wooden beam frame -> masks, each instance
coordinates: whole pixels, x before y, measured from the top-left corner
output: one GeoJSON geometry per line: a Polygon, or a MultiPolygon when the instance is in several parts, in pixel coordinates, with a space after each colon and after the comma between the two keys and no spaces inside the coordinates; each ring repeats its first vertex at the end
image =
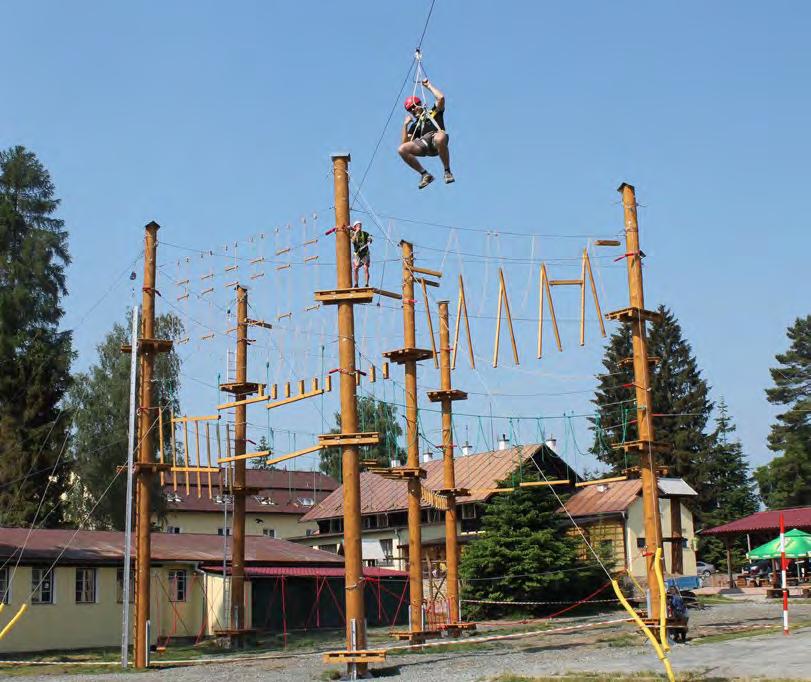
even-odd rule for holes
{"type": "Polygon", "coordinates": [[[519,487],[525,488],[532,487],[539,487],[561,485],[570,485],[570,481],[567,479],[553,479],[551,480],[537,481],[533,481],[523,482],[519,483],[519,487]]]}
{"type": "Polygon", "coordinates": [[[431,346],[435,368],[439,368],[433,324],[426,284],[427,284],[425,278],[418,278],[423,294],[431,346]]]}
{"type": "Polygon", "coordinates": [[[316,389],[318,390],[311,391],[294,396],[287,397],[281,400],[278,400],[274,402],[270,402],[267,406],[268,410],[302,400],[320,395],[326,392],[322,389],[316,389]]]}
{"type": "Polygon", "coordinates": [[[542,357],[543,339],[544,300],[545,295],[549,307],[556,343],[558,350],[562,352],[562,347],[559,330],[555,313],[552,295],[545,263],[542,263],[540,268],[539,277],[539,298],[538,331],[537,356],[538,360],[542,357]]]}
{"type": "Polygon", "coordinates": [[[520,365],[508,297],[505,281],[502,268],[499,268],[499,295],[497,311],[496,326],[492,367],[498,367],[498,360],[500,341],[500,336],[502,305],[505,309],[511,342],[514,361],[516,365],[520,365]]]}
{"type": "Polygon", "coordinates": [[[582,487],[587,487],[595,485],[624,481],[628,480],[629,476],[625,475],[623,476],[619,476],[593,480],[578,482],[575,483],[575,487],[579,488],[582,487]]]}
{"type": "Polygon", "coordinates": [[[459,339],[460,322],[463,314],[465,323],[466,334],[468,342],[470,363],[472,369],[475,369],[475,361],[472,343],[463,278],[461,274],[459,276],[459,289],[453,346],[451,368],[455,370],[459,339]]]}
{"type": "Polygon", "coordinates": [[[239,461],[271,456],[272,451],[268,450],[266,451],[262,451],[251,453],[247,453],[240,455],[229,455],[225,457],[221,457],[217,459],[217,464],[223,463],[239,461]]]}

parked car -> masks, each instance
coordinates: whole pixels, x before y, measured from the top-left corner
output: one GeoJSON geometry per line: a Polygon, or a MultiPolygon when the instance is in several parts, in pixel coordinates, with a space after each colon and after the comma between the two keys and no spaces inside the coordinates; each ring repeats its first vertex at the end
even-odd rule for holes
{"type": "Polygon", "coordinates": [[[716,569],[714,565],[710,563],[699,561],[696,562],[697,572],[698,575],[704,578],[708,578],[712,574],[716,572],[716,569]]]}

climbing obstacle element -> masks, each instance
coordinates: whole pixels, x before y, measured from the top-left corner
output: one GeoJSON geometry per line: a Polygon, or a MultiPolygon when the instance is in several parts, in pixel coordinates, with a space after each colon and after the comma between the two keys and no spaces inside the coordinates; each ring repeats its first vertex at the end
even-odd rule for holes
{"type": "Polygon", "coordinates": [[[498,302],[494,345],[492,365],[494,368],[498,367],[498,363],[500,340],[500,334],[502,314],[502,306],[505,308],[512,349],[513,359],[516,366],[520,364],[510,308],[506,285],[502,269],[499,267],[499,283],[498,302]]]}

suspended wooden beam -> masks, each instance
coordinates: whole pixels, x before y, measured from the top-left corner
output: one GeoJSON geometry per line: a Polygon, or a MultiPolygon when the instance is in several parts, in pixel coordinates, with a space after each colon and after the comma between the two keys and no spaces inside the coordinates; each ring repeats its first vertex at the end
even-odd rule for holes
{"type": "Polygon", "coordinates": [[[413,266],[411,269],[413,273],[417,273],[426,275],[431,276],[437,278],[442,278],[442,272],[425,268],[413,266]]]}
{"type": "Polygon", "coordinates": [[[563,351],[562,347],[549,281],[545,263],[541,264],[539,276],[539,298],[538,331],[537,356],[540,360],[542,356],[543,338],[544,306],[544,296],[548,304],[558,351],[563,351]]]}
{"type": "Polygon", "coordinates": [[[561,485],[569,485],[570,481],[567,479],[554,479],[552,480],[537,481],[533,481],[523,482],[519,483],[519,487],[527,488],[532,487],[539,487],[561,485]]]}
{"type": "Polygon", "coordinates": [[[266,401],[269,399],[267,395],[260,395],[238,401],[233,401],[217,405],[217,410],[224,410],[234,408],[243,405],[247,405],[266,401]]]}
{"type": "Polygon", "coordinates": [[[230,455],[218,458],[217,463],[219,464],[238,461],[267,457],[272,454],[273,451],[267,450],[265,451],[260,451],[251,453],[247,453],[239,455],[230,455]]]}
{"type": "Polygon", "coordinates": [[[319,257],[319,255],[312,255],[304,258],[303,263],[308,263],[317,260],[319,257]]]}
{"type": "Polygon", "coordinates": [[[483,494],[487,495],[491,494],[510,493],[515,491],[515,487],[510,487],[506,488],[473,488],[469,490],[471,494],[483,494]]]}
{"type": "MultiPolygon", "coordinates": [[[[213,473],[219,473],[220,469],[217,467],[208,467],[186,466],[176,466],[171,468],[172,473],[177,472],[193,473],[195,472],[200,473],[204,473],[208,472],[213,473]]],[[[186,475],[187,483],[189,477],[186,475]]]]}
{"type": "Polygon", "coordinates": [[[273,329],[272,324],[269,323],[262,320],[246,319],[246,323],[251,326],[261,327],[267,329],[273,329]]]}
{"type": "Polygon", "coordinates": [[[296,451],[280,456],[269,459],[266,461],[266,465],[271,466],[278,463],[304,455],[321,450],[324,446],[320,445],[316,445],[296,451]]]}
{"type": "Polygon", "coordinates": [[[196,422],[199,421],[216,421],[220,419],[220,415],[206,415],[204,416],[194,416],[172,417],[172,423],[196,422]]]}
{"type": "Polygon", "coordinates": [[[267,406],[268,410],[302,400],[320,395],[326,392],[322,389],[314,390],[294,396],[289,396],[281,400],[270,402],[267,406]]]}
{"type": "Polygon", "coordinates": [[[439,367],[432,318],[426,285],[428,282],[423,278],[417,278],[420,283],[424,299],[430,341],[435,368],[439,367]]]}
{"type": "Polygon", "coordinates": [[[451,367],[455,370],[459,341],[460,321],[464,315],[466,333],[468,344],[471,368],[475,369],[475,361],[472,342],[466,300],[463,279],[461,273],[459,276],[459,291],[457,305],[457,312],[455,326],[451,367]]]}
{"type": "Polygon", "coordinates": [[[492,364],[494,368],[498,366],[498,360],[500,341],[500,336],[502,305],[505,310],[511,342],[514,361],[516,365],[520,365],[517,349],[506,286],[502,268],[499,268],[499,295],[496,324],[493,358],[492,364]]]}
{"type": "Polygon", "coordinates": [[[586,487],[596,485],[605,484],[624,481],[628,480],[628,475],[622,475],[624,476],[619,476],[600,479],[578,482],[575,483],[575,487],[586,487]]]}
{"type": "Polygon", "coordinates": [[[607,247],[611,247],[620,246],[621,244],[620,240],[606,239],[598,239],[593,242],[594,246],[607,247]]]}
{"type": "Polygon", "coordinates": [[[368,373],[370,383],[375,383],[376,381],[376,369],[375,365],[371,365],[369,368],[368,373]]]}
{"type": "Polygon", "coordinates": [[[388,379],[389,377],[389,363],[387,362],[383,362],[382,367],[382,375],[383,379],[388,379]]]}
{"type": "Polygon", "coordinates": [[[597,314],[597,318],[599,323],[602,337],[606,337],[606,331],[603,319],[603,315],[600,306],[596,287],[591,265],[587,249],[584,249],[584,258],[585,274],[589,280],[593,298],[597,314]]]}
{"type": "Polygon", "coordinates": [[[584,248],[581,266],[581,275],[580,298],[580,345],[581,347],[585,345],[585,290],[586,268],[586,251],[584,248]]]}

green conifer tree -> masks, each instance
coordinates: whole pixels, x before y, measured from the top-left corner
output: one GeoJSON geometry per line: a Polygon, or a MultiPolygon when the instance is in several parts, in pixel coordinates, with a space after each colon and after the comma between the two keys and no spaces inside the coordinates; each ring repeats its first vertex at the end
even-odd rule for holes
{"type": "MultiPolygon", "coordinates": [[[[726,403],[722,398],[719,403],[715,430],[712,436],[713,445],[700,465],[702,482],[697,503],[701,527],[708,528],[754,513],[759,507],[749,466],[740,441],[732,438],[736,428],[729,415],[726,403]]],[[[726,546],[716,537],[699,535],[698,553],[702,560],[718,566],[726,563],[726,546]]],[[[743,561],[746,548],[745,538],[741,537],[733,542],[733,568],[743,561]]]]}
{"type": "MultiPolygon", "coordinates": [[[[73,418],[72,454],[76,479],[70,493],[70,520],[77,524],[98,503],[87,526],[102,529],[124,530],[125,519],[126,478],[123,474],[116,477],[116,468],[126,464],[128,443],[130,368],[130,355],[121,353],[121,346],[130,343],[130,326],[116,323],[97,348],[98,359],[87,371],[77,374],[69,394],[69,402],[73,418]]],[[[153,402],[164,407],[164,431],[162,435],[166,459],[171,451],[170,411],[179,414],[180,359],[175,350],[156,356],[153,378],[153,402]]],[[[182,336],[183,326],[179,318],[171,313],[155,317],[156,338],[177,339],[182,336]]],[[[164,507],[158,479],[155,475],[152,499],[154,508],[159,515],[164,507]]],[[[158,441],[156,436],[153,440],[156,451],[158,441]]]]}
{"type": "MultiPolygon", "coordinates": [[[[655,439],[673,445],[673,452],[658,455],[658,463],[669,467],[671,476],[682,477],[697,490],[702,486],[700,466],[713,442],[705,430],[714,405],[709,398],[709,387],[702,377],[690,345],[683,337],[681,328],[671,311],[660,305],[662,321],[649,324],[648,349],[649,356],[656,359],[656,364],[651,366],[651,381],[655,439]]],[[[632,357],[630,327],[623,324],[610,338],[602,361],[606,372],[600,376],[594,402],[596,406],[595,441],[591,451],[616,472],[637,464],[633,454],[612,448],[612,444],[637,438],[633,367],[626,359],[632,357]]]]}
{"type": "Polygon", "coordinates": [[[33,153],[20,145],[0,152],[0,526],[14,526],[32,523],[39,507],[37,525],[56,526],[61,522],[63,509],[60,499],[67,486],[69,458],[65,456],[69,419],[62,409],[62,402],[70,383],[70,366],[73,356],[71,332],[58,329],[63,316],[61,300],[66,293],[65,268],[70,263],[64,222],[54,216],[59,204],[49,173],[33,153]]]}
{"type": "MultiPolygon", "coordinates": [[[[460,565],[464,599],[511,602],[536,602],[574,601],[597,588],[605,575],[594,557],[586,556],[584,561],[582,540],[571,533],[571,523],[565,515],[557,512],[560,506],[554,494],[546,487],[517,488],[513,493],[496,496],[486,505],[480,533],[463,552],[460,565]]],[[[543,614],[556,610],[554,605],[517,605],[471,604],[466,610],[466,618],[492,617],[521,613],[543,614]]],[[[538,473],[525,466],[520,478],[524,481],[539,480],[538,473]]],[[[499,485],[508,486],[514,482],[514,478],[499,485]]]]}
{"type": "Polygon", "coordinates": [[[766,390],[768,401],[788,408],[777,416],[777,423],[772,425],[768,443],[771,450],[782,453],[754,472],[764,502],[770,508],[811,505],[811,315],[802,318],[798,318],[786,333],[791,343],[788,351],[775,355],[780,366],[770,369],[774,386],[766,390]]]}

